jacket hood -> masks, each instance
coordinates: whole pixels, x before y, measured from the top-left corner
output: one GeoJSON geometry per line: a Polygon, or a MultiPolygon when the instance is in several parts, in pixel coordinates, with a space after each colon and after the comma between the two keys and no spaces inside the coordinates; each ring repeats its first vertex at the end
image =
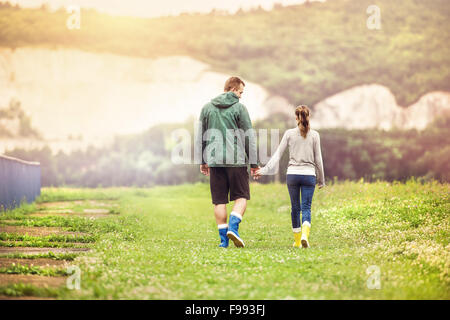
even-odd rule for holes
{"type": "Polygon", "coordinates": [[[223,108],[227,108],[239,102],[239,98],[232,92],[226,92],[222,94],[211,100],[211,103],[216,107],[223,108]]]}

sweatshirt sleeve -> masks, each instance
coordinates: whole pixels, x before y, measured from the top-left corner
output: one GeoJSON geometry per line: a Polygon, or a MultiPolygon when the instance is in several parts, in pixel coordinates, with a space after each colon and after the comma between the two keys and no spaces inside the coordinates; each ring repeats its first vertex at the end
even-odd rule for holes
{"type": "Polygon", "coordinates": [[[205,116],[205,108],[203,108],[200,115],[197,125],[197,132],[195,146],[196,157],[197,159],[201,159],[201,164],[206,164],[204,157],[203,157],[207,142],[203,140],[203,134],[206,132],[207,128],[207,120],[205,116]]]}
{"type": "Polygon", "coordinates": [[[256,135],[253,129],[249,114],[245,106],[241,104],[238,127],[246,133],[245,142],[245,151],[250,164],[251,168],[257,168],[258,166],[257,148],[256,141],[256,135]]]}
{"type": "Polygon", "coordinates": [[[279,167],[279,162],[288,144],[288,131],[286,131],[283,136],[279,146],[278,147],[274,154],[269,161],[260,171],[262,175],[273,175],[277,173],[278,173],[279,167]]]}
{"type": "Polygon", "coordinates": [[[320,136],[318,132],[314,141],[314,158],[316,169],[316,171],[317,181],[319,185],[325,185],[324,171],[323,164],[321,149],[320,142],[320,136]]]}

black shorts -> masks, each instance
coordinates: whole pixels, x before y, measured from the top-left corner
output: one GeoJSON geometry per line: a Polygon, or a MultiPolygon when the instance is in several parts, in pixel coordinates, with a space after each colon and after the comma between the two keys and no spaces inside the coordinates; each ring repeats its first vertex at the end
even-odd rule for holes
{"type": "Polygon", "coordinates": [[[249,176],[247,167],[210,167],[210,186],[212,201],[213,204],[226,204],[229,202],[228,197],[228,192],[230,197],[230,202],[240,198],[250,199],[249,176]]]}

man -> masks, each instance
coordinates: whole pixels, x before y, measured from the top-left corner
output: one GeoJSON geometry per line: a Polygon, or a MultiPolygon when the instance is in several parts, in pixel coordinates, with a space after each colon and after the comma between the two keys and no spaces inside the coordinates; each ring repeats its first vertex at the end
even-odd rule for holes
{"type": "Polygon", "coordinates": [[[239,225],[243,218],[247,204],[247,200],[250,200],[249,178],[247,166],[250,162],[252,176],[258,170],[256,146],[256,136],[253,131],[252,124],[246,107],[239,102],[244,90],[245,84],[239,77],[231,77],[225,82],[224,92],[203,107],[200,117],[200,125],[201,133],[196,137],[203,140],[196,145],[201,145],[202,159],[200,170],[203,174],[210,177],[210,188],[214,212],[221,242],[219,246],[226,248],[229,244],[229,238],[233,241],[236,247],[244,247],[245,245],[238,232],[239,225]],[[235,201],[230,217],[229,224],[227,224],[227,212],[226,205],[229,201],[235,201]]]}

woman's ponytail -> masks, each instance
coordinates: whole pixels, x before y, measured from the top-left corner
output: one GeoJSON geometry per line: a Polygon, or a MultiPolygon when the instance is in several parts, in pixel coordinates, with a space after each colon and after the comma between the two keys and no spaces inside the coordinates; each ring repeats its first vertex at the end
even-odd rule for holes
{"type": "Polygon", "coordinates": [[[296,107],[295,113],[298,120],[298,126],[300,129],[301,134],[305,139],[310,129],[310,125],[309,121],[310,111],[308,107],[304,105],[303,105],[296,107]]]}

